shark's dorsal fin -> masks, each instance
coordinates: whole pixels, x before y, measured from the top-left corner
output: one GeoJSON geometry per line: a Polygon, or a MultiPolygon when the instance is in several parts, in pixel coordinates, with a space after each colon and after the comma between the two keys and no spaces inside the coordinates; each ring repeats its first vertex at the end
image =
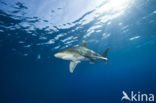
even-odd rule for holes
{"type": "Polygon", "coordinates": [[[84,41],[81,45],[82,47],[86,47],[87,49],[87,45],[84,41]]]}
{"type": "Polygon", "coordinates": [[[70,61],[70,65],[69,68],[71,73],[73,73],[74,70],[77,64],[81,62],[79,61],[70,61]]]}

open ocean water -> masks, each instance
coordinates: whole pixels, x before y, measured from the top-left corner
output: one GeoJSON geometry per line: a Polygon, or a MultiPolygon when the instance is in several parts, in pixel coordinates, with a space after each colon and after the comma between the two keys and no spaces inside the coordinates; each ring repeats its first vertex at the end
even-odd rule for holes
{"type": "Polygon", "coordinates": [[[133,101],[121,100],[124,90],[129,96],[132,91],[139,94],[145,93],[148,94],[155,94],[155,102],[156,100],[156,0],[79,0],[0,0],[0,103],[128,103],[133,101]],[[110,48],[108,55],[108,63],[107,65],[98,60],[96,64],[91,64],[85,61],[78,64],[72,75],[69,71],[69,61],[62,60],[54,57],[54,54],[59,51],[67,48],[80,45],[84,40],[90,49],[101,54],[108,48],[110,48]]]}

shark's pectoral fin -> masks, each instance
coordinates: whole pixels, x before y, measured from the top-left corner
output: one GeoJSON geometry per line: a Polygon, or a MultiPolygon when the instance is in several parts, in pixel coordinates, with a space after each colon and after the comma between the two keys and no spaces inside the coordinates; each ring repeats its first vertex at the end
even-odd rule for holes
{"type": "Polygon", "coordinates": [[[70,68],[69,68],[71,73],[73,73],[74,70],[77,64],[81,62],[79,61],[70,61],[70,68]]]}

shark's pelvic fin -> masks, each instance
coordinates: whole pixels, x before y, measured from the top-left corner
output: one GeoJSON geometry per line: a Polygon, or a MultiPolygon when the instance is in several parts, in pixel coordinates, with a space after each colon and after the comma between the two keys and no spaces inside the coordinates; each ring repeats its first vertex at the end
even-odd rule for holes
{"type": "Polygon", "coordinates": [[[81,62],[79,61],[70,61],[70,67],[69,65],[70,69],[69,67],[71,73],[73,73],[74,70],[77,64],[81,62]]]}
{"type": "Polygon", "coordinates": [[[90,64],[96,64],[96,60],[92,59],[90,59],[90,64]]]}

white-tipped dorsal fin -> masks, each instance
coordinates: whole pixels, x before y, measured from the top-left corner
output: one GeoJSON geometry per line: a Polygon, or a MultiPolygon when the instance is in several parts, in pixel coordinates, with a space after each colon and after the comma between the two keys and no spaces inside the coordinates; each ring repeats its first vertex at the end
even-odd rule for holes
{"type": "Polygon", "coordinates": [[[73,73],[74,70],[77,64],[81,62],[79,61],[70,61],[70,67],[69,68],[71,73],[73,73]]]}
{"type": "Polygon", "coordinates": [[[83,47],[86,47],[87,49],[87,45],[86,42],[84,42],[80,45],[83,47]]]}

